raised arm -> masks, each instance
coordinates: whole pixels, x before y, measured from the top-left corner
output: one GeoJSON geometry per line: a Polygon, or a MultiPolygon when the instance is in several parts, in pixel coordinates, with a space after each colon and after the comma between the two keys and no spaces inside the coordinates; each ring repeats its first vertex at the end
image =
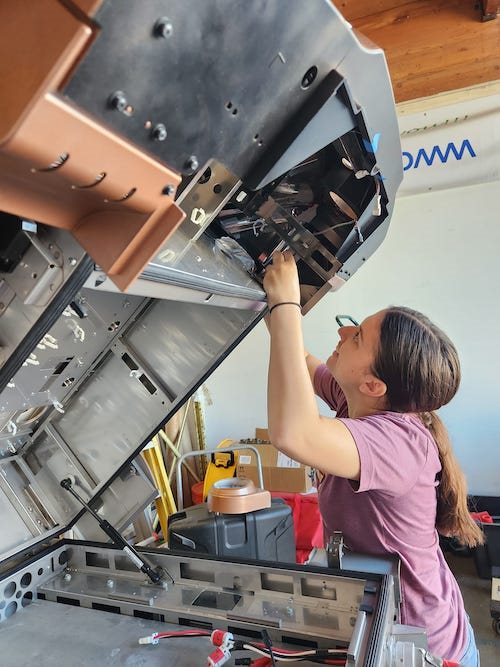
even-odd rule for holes
{"type": "Polygon", "coordinates": [[[274,254],[272,265],[268,266],[264,281],[264,287],[267,293],[269,306],[272,311],[269,320],[271,343],[268,383],[268,426],[272,442],[276,447],[296,460],[329,473],[352,479],[359,479],[360,467],[359,456],[353,437],[345,425],[339,420],[322,417],[318,411],[310,374],[315,371],[319,363],[317,359],[304,353],[304,347],[301,322],[302,318],[300,309],[295,305],[301,300],[297,270],[292,254],[287,252],[274,254]]]}
{"type": "Polygon", "coordinates": [[[311,354],[306,350],[305,355],[306,362],[311,382],[315,381],[314,380],[315,373],[318,367],[322,364],[321,360],[311,354]]]}
{"type": "MultiPolygon", "coordinates": [[[[314,378],[316,370],[322,363],[322,361],[310,353],[306,350],[304,350],[304,354],[310,378],[312,383],[314,382],[314,378]]],[[[270,334],[270,314],[268,313],[264,319],[266,326],[270,334]]]]}

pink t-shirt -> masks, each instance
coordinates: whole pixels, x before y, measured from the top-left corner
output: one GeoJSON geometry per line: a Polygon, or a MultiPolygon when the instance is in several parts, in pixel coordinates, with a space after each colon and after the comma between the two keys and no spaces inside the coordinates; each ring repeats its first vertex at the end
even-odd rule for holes
{"type": "Polygon", "coordinates": [[[343,392],[325,365],[317,369],[314,379],[314,390],[336,413],[352,434],[360,456],[361,468],[359,484],[327,474],[319,485],[319,505],[327,537],[335,530],[342,531],[346,547],[356,552],[375,555],[396,554],[401,559],[401,623],[426,628],[430,652],[440,657],[458,661],[465,651],[467,639],[466,616],[462,597],[458,585],[443,556],[435,527],[436,509],[436,475],[441,469],[437,447],[429,432],[416,415],[386,412],[371,416],[353,419],[347,417],[347,403],[343,392]]]}

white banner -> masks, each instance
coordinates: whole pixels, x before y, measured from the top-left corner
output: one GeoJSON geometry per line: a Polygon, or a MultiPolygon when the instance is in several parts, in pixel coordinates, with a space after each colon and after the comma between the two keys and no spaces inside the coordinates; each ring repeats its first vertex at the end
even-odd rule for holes
{"type": "Polygon", "coordinates": [[[419,111],[411,111],[417,104],[402,105],[397,110],[401,136],[404,177],[397,196],[410,195],[433,190],[441,190],[490,181],[500,180],[500,86],[494,84],[492,93],[481,97],[470,97],[470,90],[464,90],[460,99],[461,91],[428,99],[429,109],[423,110],[427,100],[418,101],[419,111]]]}

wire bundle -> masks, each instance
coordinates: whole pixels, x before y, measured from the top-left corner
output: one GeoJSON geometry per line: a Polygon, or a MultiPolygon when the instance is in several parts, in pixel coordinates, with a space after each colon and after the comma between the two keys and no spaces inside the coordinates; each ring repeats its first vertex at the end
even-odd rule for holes
{"type": "Polygon", "coordinates": [[[273,647],[267,632],[263,631],[263,643],[234,640],[231,633],[220,630],[210,631],[194,630],[187,630],[164,632],[156,632],[149,636],[139,639],[140,644],[158,644],[160,639],[169,639],[187,637],[210,637],[213,645],[219,649],[209,656],[207,664],[211,666],[221,665],[235,652],[244,651],[254,653],[261,656],[255,660],[247,657],[236,658],[235,664],[253,667],[275,667],[277,662],[292,662],[309,661],[321,664],[332,665],[345,665],[347,658],[346,649],[318,649],[292,650],[273,647]],[[215,662],[214,658],[216,652],[220,659],[215,662]]]}

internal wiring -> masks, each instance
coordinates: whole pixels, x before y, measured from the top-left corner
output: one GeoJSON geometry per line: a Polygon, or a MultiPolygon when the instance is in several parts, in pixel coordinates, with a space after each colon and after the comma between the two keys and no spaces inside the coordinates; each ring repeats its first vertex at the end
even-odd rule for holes
{"type": "MultiPolygon", "coordinates": [[[[282,649],[273,647],[271,653],[265,645],[244,642],[241,645],[241,649],[250,651],[269,658],[274,657],[276,661],[285,662],[302,661],[311,660],[325,664],[335,664],[344,665],[347,658],[347,654],[345,649],[312,649],[301,651],[282,649]],[[337,660],[332,659],[337,658],[337,660]]],[[[240,650],[239,644],[236,650],[240,650]]]]}
{"type": "Polygon", "coordinates": [[[257,643],[233,640],[232,635],[223,631],[208,632],[203,629],[160,632],[156,632],[149,636],[139,639],[140,644],[158,644],[160,639],[172,639],[186,637],[211,637],[213,645],[222,645],[213,637],[218,634],[222,637],[222,641],[228,656],[234,652],[247,651],[254,653],[261,657],[251,663],[255,667],[274,667],[279,662],[295,662],[308,661],[322,664],[337,665],[345,665],[347,658],[346,649],[317,649],[295,650],[273,647],[269,636],[265,630],[262,632],[265,643],[257,643]]]}

